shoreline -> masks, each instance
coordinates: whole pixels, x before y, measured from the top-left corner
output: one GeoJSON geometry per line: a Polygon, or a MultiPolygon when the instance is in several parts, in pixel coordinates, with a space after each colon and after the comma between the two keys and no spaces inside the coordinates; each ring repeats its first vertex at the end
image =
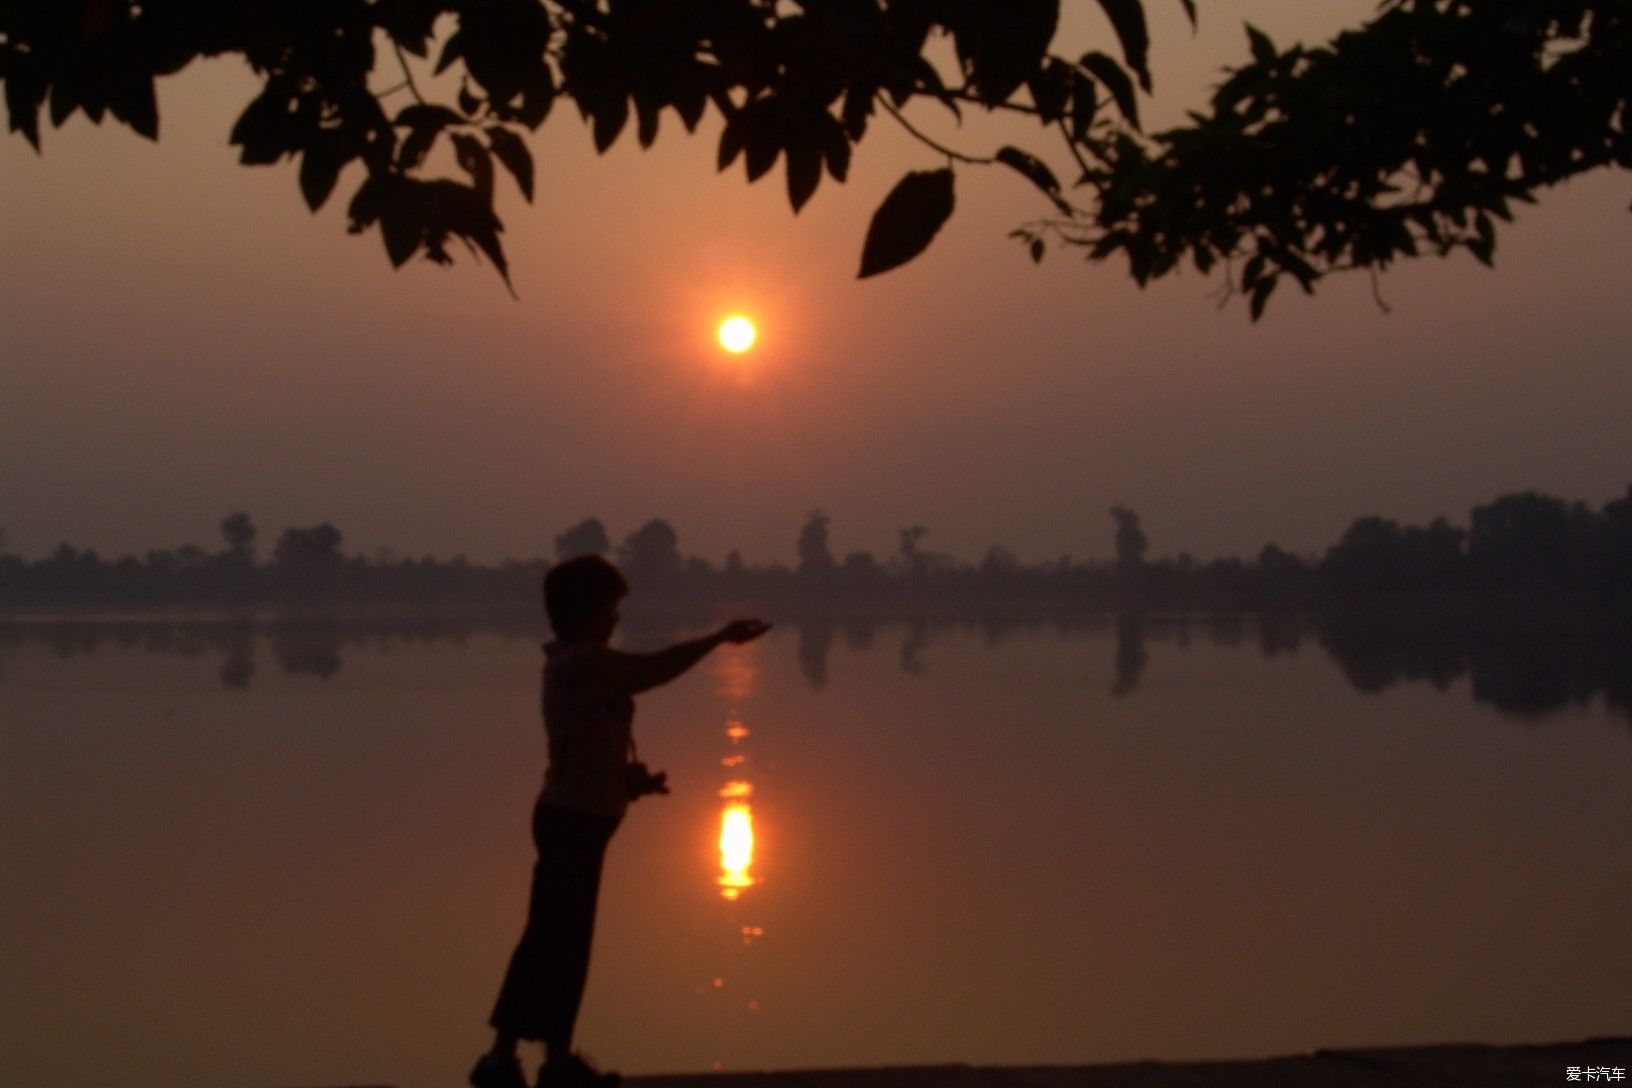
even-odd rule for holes
{"type": "Polygon", "coordinates": [[[1627,1083],[1632,1077],[1632,1036],[1612,1036],[1566,1042],[1508,1045],[1453,1043],[1416,1046],[1323,1048],[1312,1052],[1264,1058],[1165,1062],[1152,1060],[1073,1066],[1010,1066],[946,1065],[649,1075],[625,1077],[627,1088],[1256,1088],[1261,1085],[1289,1088],[1411,1088],[1415,1086],[1465,1086],[1469,1088],[1517,1088],[1574,1083],[1568,1075],[1574,1066],[1582,1083],[1627,1083]]]}

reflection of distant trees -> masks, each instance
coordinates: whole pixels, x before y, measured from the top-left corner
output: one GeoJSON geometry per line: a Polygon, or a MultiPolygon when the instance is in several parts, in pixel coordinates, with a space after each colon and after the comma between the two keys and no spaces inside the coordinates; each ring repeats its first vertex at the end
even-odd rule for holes
{"type": "Polygon", "coordinates": [[[846,646],[853,651],[864,652],[870,650],[873,642],[876,624],[874,620],[865,616],[851,616],[843,620],[843,633],[846,646]]]}
{"type": "Polygon", "coordinates": [[[336,674],[341,666],[342,633],[336,629],[322,625],[296,626],[277,629],[272,638],[272,652],[285,672],[292,675],[312,675],[326,680],[336,674]]]}
{"type": "MultiPolygon", "coordinates": [[[[1017,634],[1111,638],[1112,693],[1123,696],[1135,692],[1147,673],[1151,643],[1183,649],[1199,639],[1212,646],[1239,651],[1253,645],[1266,657],[1296,653],[1310,637],[1336,661],[1357,691],[1377,693],[1400,683],[1425,682],[1443,690],[1466,677],[1472,699],[1506,713],[1532,717],[1601,698],[1632,723],[1632,622],[1610,619],[1575,621],[1553,615],[1516,615],[1493,611],[1481,616],[1457,610],[1340,608],[1316,612],[1219,613],[1215,614],[1074,611],[808,616],[797,622],[796,659],[806,680],[818,690],[830,683],[833,644],[839,635],[851,653],[872,653],[880,632],[900,632],[898,666],[909,675],[925,673],[925,655],[938,638],[955,631],[971,631],[995,645],[1017,634]]],[[[0,658],[22,642],[42,643],[58,656],[90,655],[109,645],[132,651],[191,657],[217,655],[220,683],[229,688],[247,688],[255,674],[255,647],[264,641],[284,674],[328,678],[340,671],[348,648],[414,644],[462,646],[476,631],[533,642],[543,636],[542,621],[497,617],[461,618],[297,620],[255,624],[238,621],[0,623],[0,658]]],[[[633,612],[624,623],[626,644],[644,646],[668,643],[712,622],[706,611],[633,612]]]]}
{"type": "Polygon", "coordinates": [[[920,654],[930,643],[930,623],[921,617],[906,621],[906,633],[901,645],[899,659],[901,670],[912,675],[922,675],[926,670],[920,654]]]}
{"type": "Polygon", "coordinates": [[[828,526],[831,519],[823,512],[819,510],[811,513],[796,541],[796,550],[798,557],[798,574],[805,579],[825,581],[831,577],[835,564],[828,542],[828,526]]]}
{"type": "Polygon", "coordinates": [[[1273,657],[1279,654],[1296,652],[1302,641],[1304,621],[1298,616],[1282,612],[1268,612],[1259,616],[1258,636],[1260,649],[1265,657],[1273,657]]]}
{"type": "Polygon", "coordinates": [[[1141,611],[1126,610],[1118,614],[1116,624],[1116,641],[1115,680],[1111,690],[1112,694],[1118,696],[1129,694],[1137,688],[1147,662],[1145,617],[1141,611]]]}
{"type": "Polygon", "coordinates": [[[812,688],[819,690],[826,685],[828,678],[828,660],[834,638],[834,625],[830,619],[820,617],[807,620],[799,624],[797,655],[801,669],[812,688]]]}
{"type": "Polygon", "coordinates": [[[1361,690],[1375,692],[1404,681],[1424,681],[1442,689],[1466,675],[1474,699],[1510,714],[1534,716],[1585,703],[1601,694],[1609,706],[1632,714],[1632,624],[1572,623],[1553,616],[1471,616],[1462,613],[1393,611],[1351,612],[1321,614],[1317,632],[1320,643],[1341,664],[1352,683],[1361,690]]]}
{"type": "Polygon", "coordinates": [[[233,653],[224,661],[219,674],[221,682],[227,689],[244,690],[248,688],[253,677],[255,666],[253,657],[247,654],[233,653]]]}
{"type": "Polygon", "coordinates": [[[0,622],[0,652],[27,642],[46,645],[58,657],[90,656],[105,648],[187,657],[220,656],[218,677],[225,688],[246,689],[256,673],[256,645],[264,640],[284,673],[328,678],[340,671],[346,646],[386,648],[402,644],[462,644],[476,629],[537,641],[540,624],[499,617],[484,619],[315,617],[298,620],[163,620],[0,622]]]}
{"type": "Polygon", "coordinates": [[[219,639],[227,654],[219,674],[223,686],[236,690],[243,690],[249,687],[255,670],[253,630],[246,625],[231,628],[219,639]]]}
{"type": "Polygon", "coordinates": [[[1322,647],[1339,662],[1351,684],[1362,692],[1378,692],[1403,680],[1426,681],[1443,690],[1466,670],[1466,655],[1460,641],[1446,625],[1426,618],[1410,624],[1377,612],[1330,612],[1319,617],[1317,636],[1322,647]]]}

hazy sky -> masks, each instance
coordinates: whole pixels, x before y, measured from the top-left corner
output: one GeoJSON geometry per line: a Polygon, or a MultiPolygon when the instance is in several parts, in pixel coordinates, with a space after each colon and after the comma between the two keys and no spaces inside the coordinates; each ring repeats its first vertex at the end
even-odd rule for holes
{"type": "MultiPolygon", "coordinates": [[[[1548,193],[1499,242],[1495,273],[1464,256],[1398,268],[1382,281],[1392,314],[1380,313],[1363,276],[1332,279],[1313,300],[1282,291],[1256,327],[1239,302],[1219,312],[1209,297],[1218,283],[1190,273],[1140,292],[1119,263],[1097,266],[1057,253],[1035,268],[1005,232],[1046,208],[1010,171],[960,169],[957,214],[923,259],[872,282],[853,279],[870,213],[904,170],[940,166],[936,155],[877,119],[844,187],[827,181],[798,218],[788,212],[781,166],[754,186],[714,172],[716,121],[690,140],[669,112],[656,148],[643,154],[630,134],[601,158],[567,102],[531,141],[538,167],[535,206],[499,182],[517,302],[485,265],[389,267],[377,234],[346,236],[342,211],[361,174],[354,166],[320,215],[307,213],[291,165],[241,168],[226,136],[256,85],[241,63],[204,63],[160,83],[161,144],[77,118],[45,136],[39,157],[17,136],[0,140],[0,511],[8,549],[36,556],[63,540],[113,553],[196,542],[214,547],[223,514],[249,510],[268,543],[283,527],[333,520],[350,551],[535,556],[570,522],[598,514],[617,540],[652,515],[672,521],[688,554],[789,560],[802,516],[819,506],[833,515],[833,549],[891,551],[900,526],[930,526],[929,546],[973,558],[998,541],[1028,558],[1109,556],[1112,502],[1140,511],[1156,553],[1253,553],[1268,539],[1301,550],[1326,546],[1357,513],[1464,519],[1473,503],[1528,487],[1601,504],[1632,483],[1631,187],[1625,174],[1589,177],[1548,193]],[[713,345],[714,326],[734,309],[759,319],[763,346],[741,363],[713,345]]],[[[1244,56],[1243,18],[1281,38],[1322,36],[1370,11],[1368,2],[1207,1],[1194,39],[1174,3],[1152,0],[1157,124],[1198,103],[1221,65],[1244,56]]],[[[981,154],[1014,137],[1054,154],[1028,127],[968,123],[961,133],[929,108],[916,116],[949,142],[981,154]]],[[[1095,4],[1068,2],[1063,51],[1109,37],[1095,4]]]]}

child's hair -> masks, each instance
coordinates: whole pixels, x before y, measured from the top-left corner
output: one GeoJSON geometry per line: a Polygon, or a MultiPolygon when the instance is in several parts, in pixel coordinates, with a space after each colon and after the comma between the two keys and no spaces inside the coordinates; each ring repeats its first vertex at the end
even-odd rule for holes
{"type": "Polygon", "coordinates": [[[543,605],[556,634],[570,633],[599,609],[622,598],[629,591],[628,583],[616,567],[600,555],[587,554],[554,565],[543,578],[543,605]]]}

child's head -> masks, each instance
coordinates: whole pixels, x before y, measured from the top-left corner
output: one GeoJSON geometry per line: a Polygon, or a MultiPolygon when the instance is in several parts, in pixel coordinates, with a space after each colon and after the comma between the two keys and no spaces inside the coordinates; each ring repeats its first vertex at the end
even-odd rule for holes
{"type": "Polygon", "coordinates": [[[543,582],[544,607],[557,637],[581,641],[607,641],[618,623],[617,605],[629,588],[623,576],[615,566],[599,555],[583,555],[558,564],[548,571],[543,582]]]}

